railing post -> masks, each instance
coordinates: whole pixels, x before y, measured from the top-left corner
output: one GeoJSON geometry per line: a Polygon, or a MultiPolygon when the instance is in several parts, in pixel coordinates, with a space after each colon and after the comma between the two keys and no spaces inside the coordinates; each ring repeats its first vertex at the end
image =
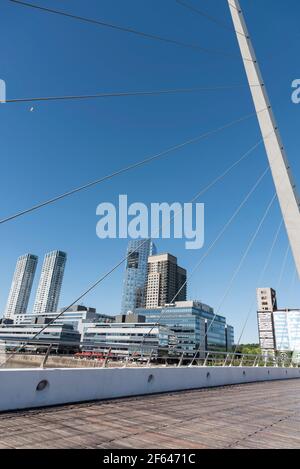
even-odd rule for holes
{"type": "Polygon", "coordinates": [[[261,355],[258,355],[257,360],[256,368],[257,367],[261,366],[260,365],[261,355]]]}
{"type": "Polygon", "coordinates": [[[228,366],[232,367],[234,362],[235,354],[236,353],[232,353],[232,360],[231,358],[230,365],[228,366]]]}
{"type": "Polygon", "coordinates": [[[130,358],[129,353],[128,354],[125,359],[124,368],[126,368],[128,364],[129,358],[130,358]]]}
{"type": "Polygon", "coordinates": [[[181,356],[180,360],[178,364],[178,367],[181,367],[183,362],[184,356],[184,351],[181,356]]]}
{"type": "Polygon", "coordinates": [[[254,362],[253,363],[253,367],[256,367],[257,366],[258,356],[256,356],[254,362]]]}
{"type": "Polygon", "coordinates": [[[153,348],[150,353],[149,358],[148,358],[146,366],[149,367],[150,366],[153,353],[153,348]]]}
{"type": "Polygon", "coordinates": [[[203,366],[206,367],[207,365],[208,360],[209,358],[210,352],[208,352],[205,359],[204,364],[203,366]]]}
{"type": "Polygon", "coordinates": [[[106,357],[105,358],[103,365],[103,368],[106,368],[109,358],[109,356],[111,352],[111,347],[110,347],[106,357]]]}
{"type": "Polygon", "coordinates": [[[226,367],[228,359],[230,354],[228,353],[226,356],[223,366],[224,367],[226,367]]]}
{"type": "Polygon", "coordinates": [[[45,368],[46,364],[47,361],[51,351],[52,347],[53,344],[50,344],[47,350],[44,358],[40,366],[40,368],[45,368]]]}
{"type": "Polygon", "coordinates": [[[242,367],[243,366],[244,358],[244,354],[242,354],[241,357],[241,359],[239,367],[242,367]]]}

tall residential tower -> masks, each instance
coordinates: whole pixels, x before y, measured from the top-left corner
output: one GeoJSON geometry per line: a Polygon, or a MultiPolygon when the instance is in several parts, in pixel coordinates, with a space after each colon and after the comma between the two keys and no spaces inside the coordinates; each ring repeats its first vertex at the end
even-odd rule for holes
{"type": "Polygon", "coordinates": [[[38,261],[38,257],[31,254],[27,254],[18,258],[15,271],[13,278],[7,303],[4,315],[6,319],[13,319],[16,314],[26,314],[33,281],[38,261]]]}
{"type": "Polygon", "coordinates": [[[140,240],[131,240],[128,245],[127,252],[127,262],[124,282],[123,287],[123,291],[121,311],[122,314],[126,314],[130,311],[134,311],[135,308],[144,307],[145,305],[145,298],[147,282],[147,269],[148,257],[156,253],[156,248],[151,239],[142,239],[140,240]]]}
{"type": "Polygon", "coordinates": [[[146,308],[153,308],[162,307],[172,302],[179,301],[186,301],[186,270],[177,265],[177,258],[169,254],[160,254],[149,257],[148,262],[148,277],[146,295],[146,308]]]}
{"type": "Polygon", "coordinates": [[[45,255],[40,279],[36,296],[33,312],[34,314],[38,314],[57,311],[64,271],[67,257],[66,253],[59,251],[53,251],[45,255]]]}

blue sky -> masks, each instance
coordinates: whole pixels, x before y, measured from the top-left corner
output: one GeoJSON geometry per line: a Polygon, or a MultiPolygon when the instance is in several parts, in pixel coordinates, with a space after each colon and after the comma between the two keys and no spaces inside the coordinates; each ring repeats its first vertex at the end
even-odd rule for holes
{"type": "MultiPolygon", "coordinates": [[[[78,15],[104,20],[152,33],[233,53],[236,58],[207,54],[87,24],[21,7],[2,0],[0,24],[1,54],[0,77],[7,83],[7,98],[127,91],[247,84],[234,34],[181,7],[173,0],[139,0],[39,1],[41,5],[68,11],[78,15]]],[[[1,218],[33,204],[106,174],[222,125],[254,111],[249,90],[246,86],[238,89],[165,96],[119,98],[73,102],[40,103],[30,112],[31,104],[8,104],[0,106],[1,138],[1,218]]],[[[124,256],[127,240],[99,240],[96,236],[96,206],[103,201],[117,203],[119,194],[128,194],[129,202],[186,202],[259,140],[261,134],[254,118],[159,161],[0,227],[0,312],[4,308],[17,257],[27,252],[37,254],[40,260],[31,300],[32,304],[44,254],[53,249],[66,250],[68,258],[60,305],[69,304],[93,282],[124,256]]],[[[242,4],[296,180],[299,186],[300,107],[291,103],[291,83],[300,73],[298,49],[300,5],[298,0],[283,2],[271,0],[244,0],[242,4]]],[[[188,296],[217,307],[240,259],[274,192],[272,181],[269,175],[220,243],[188,284],[188,296]]],[[[206,243],[203,251],[186,251],[183,240],[157,240],[158,251],[177,254],[179,264],[191,270],[267,165],[266,152],[261,148],[200,200],[206,204],[206,243]]],[[[254,297],[258,277],[266,258],[269,246],[280,220],[280,213],[276,202],[236,282],[221,311],[235,327],[237,336],[254,297]]],[[[124,269],[120,268],[83,301],[105,313],[119,313],[124,269]]],[[[279,305],[299,307],[299,281],[293,282],[295,267],[289,254],[279,293],[279,305]]],[[[277,286],[287,245],[287,239],[283,229],[263,284],[277,286]]],[[[226,0],[189,1],[232,26],[226,0]]],[[[253,310],[244,341],[257,341],[256,315],[253,310]]]]}

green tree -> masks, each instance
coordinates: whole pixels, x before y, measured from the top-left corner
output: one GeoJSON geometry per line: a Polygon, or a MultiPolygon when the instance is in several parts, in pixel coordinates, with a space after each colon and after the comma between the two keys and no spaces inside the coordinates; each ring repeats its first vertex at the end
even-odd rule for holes
{"type": "Polygon", "coordinates": [[[246,354],[250,354],[257,355],[261,354],[261,349],[259,345],[260,344],[242,344],[237,347],[237,353],[246,354]]]}

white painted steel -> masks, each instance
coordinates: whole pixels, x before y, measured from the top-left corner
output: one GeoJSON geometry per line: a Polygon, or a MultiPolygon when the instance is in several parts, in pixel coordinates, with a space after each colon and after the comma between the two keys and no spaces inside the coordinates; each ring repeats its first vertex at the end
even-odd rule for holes
{"type": "Polygon", "coordinates": [[[230,367],[172,367],[168,368],[162,367],[142,367],[140,368],[115,368],[57,369],[0,369],[0,411],[34,408],[54,405],[125,397],[211,387],[265,381],[292,379],[300,378],[300,368],[230,367]],[[43,390],[38,391],[36,386],[44,380],[48,383],[43,390]]]}
{"type": "Polygon", "coordinates": [[[300,209],[299,199],[295,187],[287,158],[280,135],[270,103],[265,85],[260,70],[252,43],[248,32],[243,13],[238,0],[228,0],[230,10],[245,68],[260,126],[276,189],[288,235],[299,277],[300,278],[300,209]]]}

